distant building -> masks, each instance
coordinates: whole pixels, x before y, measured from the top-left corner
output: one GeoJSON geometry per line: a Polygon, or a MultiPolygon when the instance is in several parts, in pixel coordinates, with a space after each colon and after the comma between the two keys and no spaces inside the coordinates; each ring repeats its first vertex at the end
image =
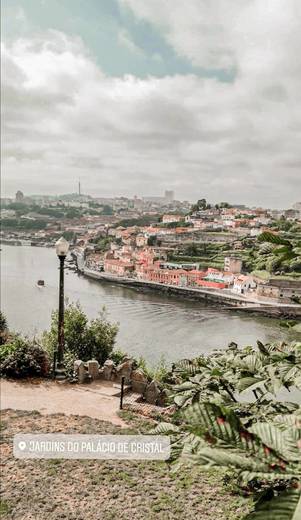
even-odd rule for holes
{"type": "Polygon", "coordinates": [[[165,193],[165,197],[166,201],[170,202],[174,201],[174,191],[172,190],[166,190],[165,193]]]}
{"type": "Polygon", "coordinates": [[[15,201],[18,202],[23,202],[24,198],[24,195],[22,191],[18,190],[15,196],[15,201]]]}
{"type": "Polygon", "coordinates": [[[300,215],[300,211],[296,209],[288,209],[290,210],[285,210],[284,215],[286,219],[291,220],[298,219],[299,215],[300,215]]]}
{"type": "Polygon", "coordinates": [[[230,257],[225,257],[224,262],[224,269],[226,272],[230,272],[236,274],[241,273],[242,265],[242,260],[238,258],[233,256],[228,256],[230,257]]]}
{"type": "Polygon", "coordinates": [[[143,247],[147,245],[148,241],[148,237],[146,235],[142,234],[138,234],[136,238],[136,246],[139,247],[143,247]]]}
{"type": "Polygon", "coordinates": [[[257,294],[260,299],[266,298],[271,299],[276,299],[280,301],[288,303],[292,303],[296,300],[301,299],[301,285],[299,281],[290,280],[284,279],[275,279],[271,278],[268,283],[262,283],[258,284],[257,289],[257,294]]]}
{"type": "Polygon", "coordinates": [[[244,294],[248,292],[252,289],[256,289],[256,284],[252,276],[250,276],[240,275],[234,279],[234,283],[233,285],[232,292],[236,293],[237,294],[244,294]]]}
{"type": "Polygon", "coordinates": [[[181,216],[183,215],[166,214],[164,215],[163,216],[162,221],[164,224],[169,223],[179,222],[183,217],[181,216]]]}
{"type": "Polygon", "coordinates": [[[121,276],[125,276],[129,275],[134,272],[135,267],[133,262],[127,261],[123,261],[118,259],[110,258],[105,258],[104,261],[104,271],[114,275],[121,276]]]}

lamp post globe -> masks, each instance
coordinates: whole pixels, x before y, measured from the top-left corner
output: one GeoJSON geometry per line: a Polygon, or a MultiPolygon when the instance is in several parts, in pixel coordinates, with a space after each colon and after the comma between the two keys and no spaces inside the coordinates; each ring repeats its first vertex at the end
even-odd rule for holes
{"type": "Polygon", "coordinates": [[[58,257],[62,256],[66,257],[68,253],[69,249],[69,244],[67,240],[63,237],[61,237],[56,243],[55,245],[56,253],[58,257]]]}
{"type": "Polygon", "coordinates": [[[59,272],[60,270],[59,281],[59,301],[58,324],[58,344],[57,355],[55,361],[55,378],[58,380],[64,380],[66,377],[66,373],[64,363],[64,262],[69,250],[69,244],[65,238],[61,237],[55,244],[56,253],[59,259],[60,263],[59,272]]]}

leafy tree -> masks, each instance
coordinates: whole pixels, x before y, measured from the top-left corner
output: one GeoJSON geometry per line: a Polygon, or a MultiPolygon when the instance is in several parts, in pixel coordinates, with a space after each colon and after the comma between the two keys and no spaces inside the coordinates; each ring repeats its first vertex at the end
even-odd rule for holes
{"type": "Polygon", "coordinates": [[[8,330],[7,321],[5,316],[1,310],[0,311],[0,345],[2,345],[6,342],[8,335],[8,330]]]}
{"type": "Polygon", "coordinates": [[[105,215],[113,215],[114,213],[114,212],[112,207],[108,205],[104,205],[103,207],[102,214],[105,215]]]}
{"type": "MultiPolygon", "coordinates": [[[[79,304],[67,303],[65,311],[65,352],[69,360],[81,359],[83,361],[87,361],[91,359],[96,359],[101,365],[109,357],[113,349],[119,325],[111,323],[107,320],[104,308],[99,314],[99,317],[90,321],[82,309],[79,304]]],[[[42,341],[51,356],[57,348],[58,312],[54,311],[52,314],[51,326],[50,331],[44,332],[42,341]]]]}

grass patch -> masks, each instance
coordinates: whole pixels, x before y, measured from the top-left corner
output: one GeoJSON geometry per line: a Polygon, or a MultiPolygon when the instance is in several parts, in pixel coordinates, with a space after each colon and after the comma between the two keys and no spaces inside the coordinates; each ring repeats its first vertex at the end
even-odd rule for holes
{"type": "Polygon", "coordinates": [[[4,499],[0,499],[0,515],[1,519],[2,517],[7,515],[11,513],[12,509],[9,503],[4,499]]]}

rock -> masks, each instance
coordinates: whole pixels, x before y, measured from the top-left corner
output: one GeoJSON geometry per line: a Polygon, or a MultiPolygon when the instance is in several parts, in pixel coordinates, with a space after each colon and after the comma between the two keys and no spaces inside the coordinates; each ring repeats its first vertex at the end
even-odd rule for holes
{"type": "Polygon", "coordinates": [[[120,383],[122,377],[125,377],[125,384],[130,384],[131,382],[131,375],[133,371],[134,361],[134,360],[128,358],[123,362],[117,366],[116,371],[117,379],[120,383]]]}
{"type": "Polygon", "coordinates": [[[153,380],[146,388],[144,396],[147,403],[154,404],[154,405],[157,404],[158,399],[161,392],[159,387],[157,383],[153,380]]]}
{"type": "Polygon", "coordinates": [[[111,380],[112,378],[112,374],[114,370],[115,366],[113,361],[109,359],[105,361],[102,372],[103,378],[106,380],[111,380]]]}
{"type": "Polygon", "coordinates": [[[132,371],[131,378],[131,386],[133,391],[139,393],[144,394],[145,391],[147,386],[148,382],[147,378],[144,372],[140,369],[137,369],[132,371]]]}
{"type": "Polygon", "coordinates": [[[166,405],[167,401],[167,396],[168,398],[167,392],[164,388],[160,393],[157,399],[157,405],[160,406],[164,407],[166,405]]]}
{"type": "Polygon", "coordinates": [[[98,361],[94,360],[91,360],[87,362],[88,374],[91,376],[92,380],[98,379],[99,377],[99,365],[98,361]]]}
{"type": "Polygon", "coordinates": [[[79,360],[76,360],[74,363],[74,373],[77,378],[79,383],[84,383],[86,380],[87,376],[87,372],[83,361],[79,360]]]}

